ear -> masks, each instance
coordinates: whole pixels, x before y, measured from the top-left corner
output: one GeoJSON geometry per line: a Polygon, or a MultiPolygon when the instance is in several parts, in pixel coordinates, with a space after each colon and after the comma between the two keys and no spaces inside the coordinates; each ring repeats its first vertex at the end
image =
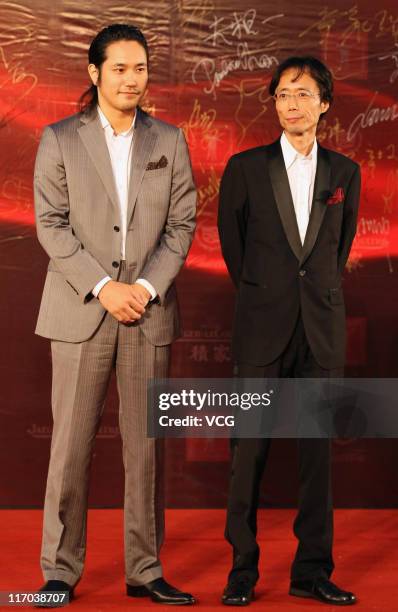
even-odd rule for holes
{"type": "Polygon", "coordinates": [[[89,64],[88,67],[88,72],[92,82],[95,86],[97,85],[99,74],[98,68],[93,64],[89,64]]]}
{"type": "Polygon", "coordinates": [[[329,108],[330,107],[330,103],[326,101],[322,101],[320,105],[321,105],[321,113],[325,113],[329,108]]]}

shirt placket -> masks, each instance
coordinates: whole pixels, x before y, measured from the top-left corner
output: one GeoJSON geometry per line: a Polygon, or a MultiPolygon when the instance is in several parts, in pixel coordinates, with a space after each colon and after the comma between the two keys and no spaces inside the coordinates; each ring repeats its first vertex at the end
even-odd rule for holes
{"type": "Polygon", "coordinates": [[[297,216],[298,224],[301,241],[303,244],[308,224],[309,214],[309,202],[310,180],[310,167],[311,161],[306,159],[298,159],[298,177],[297,200],[297,209],[298,207],[297,216]]]}
{"type": "Polygon", "coordinates": [[[127,139],[120,135],[118,136],[114,136],[113,145],[114,143],[115,163],[115,169],[117,188],[119,198],[120,218],[122,240],[121,255],[122,259],[125,259],[125,245],[127,208],[127,173],[128,155],[126,151],[127,139]]]}

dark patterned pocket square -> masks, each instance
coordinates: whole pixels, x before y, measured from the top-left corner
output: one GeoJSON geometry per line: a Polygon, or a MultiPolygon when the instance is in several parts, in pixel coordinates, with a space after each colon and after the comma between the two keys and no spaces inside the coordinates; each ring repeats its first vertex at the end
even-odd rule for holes
{"type": "Polygon", "coordinates": [[[167,158],[163,155],[157,162],[149,162],[146,168],[147,172],[149,170],[154,170],[167,167],[168,163],[168,162],[167,158]]]}

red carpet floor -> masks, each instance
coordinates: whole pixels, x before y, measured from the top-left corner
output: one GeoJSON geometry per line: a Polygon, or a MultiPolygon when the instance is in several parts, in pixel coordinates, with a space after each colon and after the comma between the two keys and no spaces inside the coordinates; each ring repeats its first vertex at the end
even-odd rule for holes
{"type": "MultiPolygon", "coordinates": [[[[356,593],[360,601],[353,609],[363,612],[398,612],[398,510],[338,510],[335,514],[335,557],[336,569],[332,577],[336,583],[356,593]]],[[[220,510],[169,510],[166,519],[166,542],[162,550],[162,559],[166,580],[196,595],[199,603],[192,609],[227,610],[219,601],[230,563],[230,548],[223,540],[224,512],[220,510]]],[[[166,607],[141,599],[131,599],[124,596],[122,514],[121,510],[93,510],[89,512],[88,533],[88,549],[85,573],[76,591],[76,599],[67,609],[73,611],[140,611],[162,609],[166,607]]],[[[316,601],[288,597],[289,569],[295,549],[295,542],[291,528],[294,512],[290,510],[264,510],[259,515],[259,537],[262,553],[260,565],[261,577],[256,590],[257,598],[249,608],[254,610],[287,611],[296,612],[322,610],[331,612],[341,608],[327,606],[316,601]]],[[[42,584],[42,577],[38,561],[40,548],[42,512],[35,510],[0,510],[0,591],[32,591],[42,584]]],[[[16,608],[0,607],[9,610],[16,608]]]]}

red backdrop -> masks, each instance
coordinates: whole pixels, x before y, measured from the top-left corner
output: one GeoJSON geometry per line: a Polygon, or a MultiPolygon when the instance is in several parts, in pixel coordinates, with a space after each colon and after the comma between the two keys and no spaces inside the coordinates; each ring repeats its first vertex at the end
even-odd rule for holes
{"type": "MultiPolygon", "coordinates": [[[[238,0],[119,3],[113,0],[36,2],[2,3],[0,9],[0,286],[1,305],[0,506],[34,506],[42,504],[51,434],[50,386],[51,366],[48,342],[33,333],[48,259],[36,241],[33,219],[32,182],[33,163],[43,126],[76,111],[75,102],[88,84],[86,51],[94,33],[109,23],[126,21],[142,27],[151,48],[151,78],[145,106],[154,115],[183,127],[189,143],[199,192],[198,227],[192,250],[178,283],[185,332],[173,348],[173,376],[229,376],[232,370],[229,342],[234,295],[220,253],[216,227],[217,198],[220,176],[231,153],[271,141],[279,134],[278,122],[267,89],[272,70],[289,54],[314,54],[327,63],[335,76],[335,103],[319,126],[319,142],[355,159],[362,166],[363,186],[358,231],[344,280],[348,318],[348,374],[352,376],[397,376],[398,166],[398,14],[395,0],[384,0],[378,7],[368,0],[334,0],[333,8],[320,5],[316,0],[280,1],[277,5],[253,0],[246,10],[238,0]]],[[[335,503],[344,506],[396,506],[398,485],[395,476],[398,451],[395,440],[353,440],[334,443],[335,503]]],[[[170,440],[167,453],[168,501],[170,506],[217,506],[225,504],[229,452],[225,440],[170,440]]],[[[95,451],[91,505],[121,505],[123,475],[117,419],[117,399],[113,384],[95,451]]],[[[291,505],[297,496],[294,441],[274,441],[263,493],[264,504],[291,505]],[[286,461],[286,446],[290,449],[290,461],[286,461]]]]}

